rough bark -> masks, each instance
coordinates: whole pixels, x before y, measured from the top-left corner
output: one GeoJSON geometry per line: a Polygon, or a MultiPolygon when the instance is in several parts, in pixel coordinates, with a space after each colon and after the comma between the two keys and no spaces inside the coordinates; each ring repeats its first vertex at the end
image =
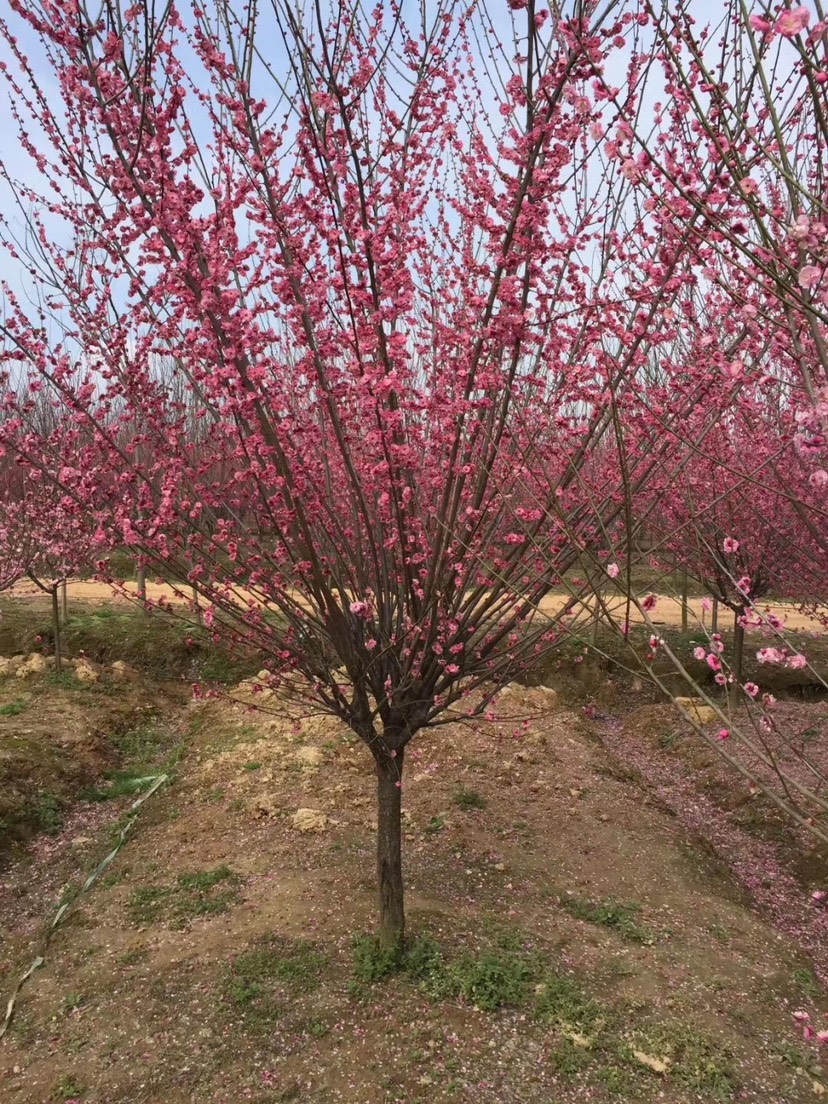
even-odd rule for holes
{"type": "Polygon", "coordinates": [[[60,673],[62,665],[61,634],[60,603],[59,605],[58,585],[51,588],[54,643],[55,670],[60,673]]]}
{"type": "Polygon", "coordinates": [[[378,811],[377,848],[377,866],[379,901],[379,929],[378,934],[380,945],[384,950],[398,951],[402,949],[405,932],[404,898],[402,864],[401,812],[403,753],[401,748],[393,759],[389,756],[377,757],[377,807],[378,811]]]}

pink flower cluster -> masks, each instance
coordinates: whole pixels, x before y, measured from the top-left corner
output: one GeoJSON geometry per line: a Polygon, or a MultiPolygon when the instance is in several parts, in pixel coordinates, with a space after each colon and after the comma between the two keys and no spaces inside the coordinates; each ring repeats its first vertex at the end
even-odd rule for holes
{"type": "MultiPolygon", "coordinates": [[[[803,1037],[806,1041],[815,1041],[821,1044],[828,1044],[828,1029],[818,1029],[813,1026],[810,1015],[804,1011],[797,1011],[792,1014],[795,1021],[802,1033],[803,1037]]],[[[828,1012],[824,1016],[828,1021],[828,1012]]]]}

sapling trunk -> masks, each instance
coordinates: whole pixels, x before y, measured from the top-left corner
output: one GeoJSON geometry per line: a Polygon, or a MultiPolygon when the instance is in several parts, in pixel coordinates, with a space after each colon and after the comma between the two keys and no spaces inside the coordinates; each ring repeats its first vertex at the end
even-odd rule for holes
{"type": "Polygon", "coordinates": [[[384,951],[400,952],[403,946],[405,931],[401,817],[403,750],[399,748],[394,759],[389,756],[377,757],[377,868],[379,903],[379,944],[384,951]]]}
{"type": "Polygon", "coordinates": [[[146,571],[143,565],[139,565],[136,572],[137,580],[137,590],[138,596],[143,606],[145,606],[147,597],[146,576],[146,571]]]}
{"type": "Polygon", "coordinates": [[[68,584],[65,579],[61,585],[62,620],[64,625],[68,619],[68,584]]]}
{"type": "Polygon", "coordinates": [[[59,673],[61,670],[62,663],[61,642],[61,629],[60,608],[58,592],[58,585],[54,585],[51,589],[53,624],[54,646],[55,670],[59,673]]]}
{"type": "Polygon", "coordinates": [[[740,702],[742,691],[745,630],[740,621],[743,614],[743,610],[736,610],[735,614],[732,668],[732,676],[733,680],[730,690],[730,705],[734,707],[740,702]]]}
{"type": "Polygon", "coordinates": [[[681,625],[682,633],[688,633],[688,573],[685,566],[682,571],[681,615],[681,625]]]}

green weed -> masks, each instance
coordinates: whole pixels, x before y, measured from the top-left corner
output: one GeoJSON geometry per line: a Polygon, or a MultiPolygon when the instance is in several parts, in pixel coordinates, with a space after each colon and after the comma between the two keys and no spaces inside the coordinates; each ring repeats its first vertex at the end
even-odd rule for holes
{"type": "Polygon", "coordinates": [[[17,700],[0,707],[0,716],[13,717],[18,716],[25,712],[29,707],[29,703],[17,700]]]}
{"type": "MultiPolygon", "coordinates": [[[[276,937],[271,938],[240,953],[231,965],[224,984],[224,997],[243,1018],[247,1026],[255,1030],[265,1030],[280,1015],[283,1004],[293,995],[307,992],[317,987],[327,960],[314,944],[306,941],[293,941],[276,937]]],[[[309,1032],[319,1038],[327,1032],[327,1028],[315,1022],[309,1026],[309,1032]]]]}
{"type": "Polygon", "coordinates": [[[655,942],[655,934],[649,929],[638,923],[636,918],[642,909],[638,903],[620,903],[610,900],[595,902],[566,895],[560,898],[561,907],[573,917],[586,922],[612,929],[628,941],[642,945],[650,945],[655,942]]]}
{"type": "Polygon", "coordinates": [[[131,921],[139,926],[167,921],[178,927],[183,927],[197,917],[217,915],[226,911],[240,899],[238,886],[239,878],[227,866],[223,865],[215,869],[179,875],[174,885],[136,887],[131,894],[128,904],[128,911],[131,921]]]}
{"type": "Polygon", "coordinates": [[[471,790],[462,789],[455,794],[453,799],[455,804],[460,808],[464,810],[481,810],[486,808],[487,803],[485,798],[475,791],[471,790]]]}

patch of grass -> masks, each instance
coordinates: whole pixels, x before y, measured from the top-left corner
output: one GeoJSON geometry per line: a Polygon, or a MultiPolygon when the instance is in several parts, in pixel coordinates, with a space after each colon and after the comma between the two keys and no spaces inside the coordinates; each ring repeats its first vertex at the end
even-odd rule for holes
{"type": "Polygon", "coordinates": [[[443,817],[438,815],[439,816],[433,816],[423,830],[429,834],[435,834],[439,832],[443,829],[445,822],[443,817]]]}
{"type": "MultiPolygon", "coordinates": [[[[311,991],[319,985],[327,959],[313,943],[272,937],[240,953],[233,962],[225,979],[224,996],[237,1013],[241,1014],[247,1026],[257,1030],[266,1030],[281,1013],[283,1005],[293,996],[311,991]]],[[[328,1028],[315,1022],[307,1029],[318,1038],[327,1033],[328,1028]]]]}
{"type": "Polygon", "coordinates": [[[712,1041],[704,1035],[685,1025],[659,1025],[654,1028],[637,1033],[627,1040],[628,1046],[622,1049],[622,1055],[634,1064],[639,1064],[632,1052],[637,1050],[666,1061],[668,1065],[667,1073],[673,1082],[709,1101],[729,1101],[739,1086],[732,1054],[724,1047],[712,1041]]]}
{"type": "Polygon", "coordinates": [[[813,999],[818,999],[822,994],[822,989],[812,970],[805,968],[799,968],[794,971],[792,976],[794,983],[798,986],[800,990],[813,999]]]}
{"type": "Polygon", "coordinates": [[[453,800],[458,807],[464,810],[481,810],[486,808],[487,803],[485,798],[474,790],[461,789],[454,795],[453,800]]]}
{"type": "Polygon", "coordinates": [[[184,927],[192,920],[199,917],[217,915],[225,912],[240,899],[238,887],[239,878],[227,866],[223,865],[211,870],[180,874],[173,886],[139,886],[133,890],[128,903],[128,911],[131,921],[139,926],[168,921],[175,926],[184,927]]]}
{"type": "Polygon", "coordinates": [[[18,716],[25,712],[29,707],[29,703],[17,700],[0,707],[0,716],[13,717],[18,716]]]}
{"type": "Polygon", "coordinates": [[[252,772],[258,771],[262,766],[262,762],[248,762],[243,765],[243,768],[245,771],[252,772]]]}
{"type": "Polygon", "coordinates": [[[573,917],[586,922],[612,929],[625,939],[631,942],[642,945],[652,945],[656,940],[655,934],[649,929],[637,922],[637,917],[642,907],[636,903],[620,903],[610,900],[595,902],[566,895],[560,897],[561,907],[573,917]]]}
{"type": "Polygon", "coordinates": [[[38,791],[31,803],[31,819],[38,829],[50,835],[57,835],[63,827],[63,801],[58,795],[51,791],[38,791]]]}
{"type": "Polygon", "coordinates": [[[143,770],[137,772],[131,770],[108,772],[107,776],[108,782],[106,788],[90,787],[82,790],[79,796],[81,800],[89,802],[102,802],[140,793],[147,789],[151,783],[147,780],[147,776],[143,770]]]}
{"type": "Polygon", "coordinates": [[[83,1086],[71,1075],[67,1074],[62,1074],[55,1087],[55,1095],[58,1100],[65,1101],[81,1097],[85,1090],[83,1086]]]}
{"type": "Polygon", "coordinates": [[[70,1014],[80,1008],[84,1002],[84,998],[81,994],[75,993],[65,995],[62,1001],[62,1006],[63,1010],[66,1014],[70,1014]]]}
{"type": "Polygon", "coordinates": [[[380,981],[394,973],[401,973],[436,1000],[454,998],[466,1001],[482,1011],[493,1012],[505,1006],[516,1006],[524,1003],[529,994],[531,983],[536,980],[540,966],[537,956],[525,952],[521,946],[505,939],[476,953],[465,952],[452,961],[446,960],[439,945],[429,937],[423,936],[409,942],[402,952],[383,949],[375,937],[361,936],[354,941],[354,971],[359,983],[370,984],[380,981]]]}

